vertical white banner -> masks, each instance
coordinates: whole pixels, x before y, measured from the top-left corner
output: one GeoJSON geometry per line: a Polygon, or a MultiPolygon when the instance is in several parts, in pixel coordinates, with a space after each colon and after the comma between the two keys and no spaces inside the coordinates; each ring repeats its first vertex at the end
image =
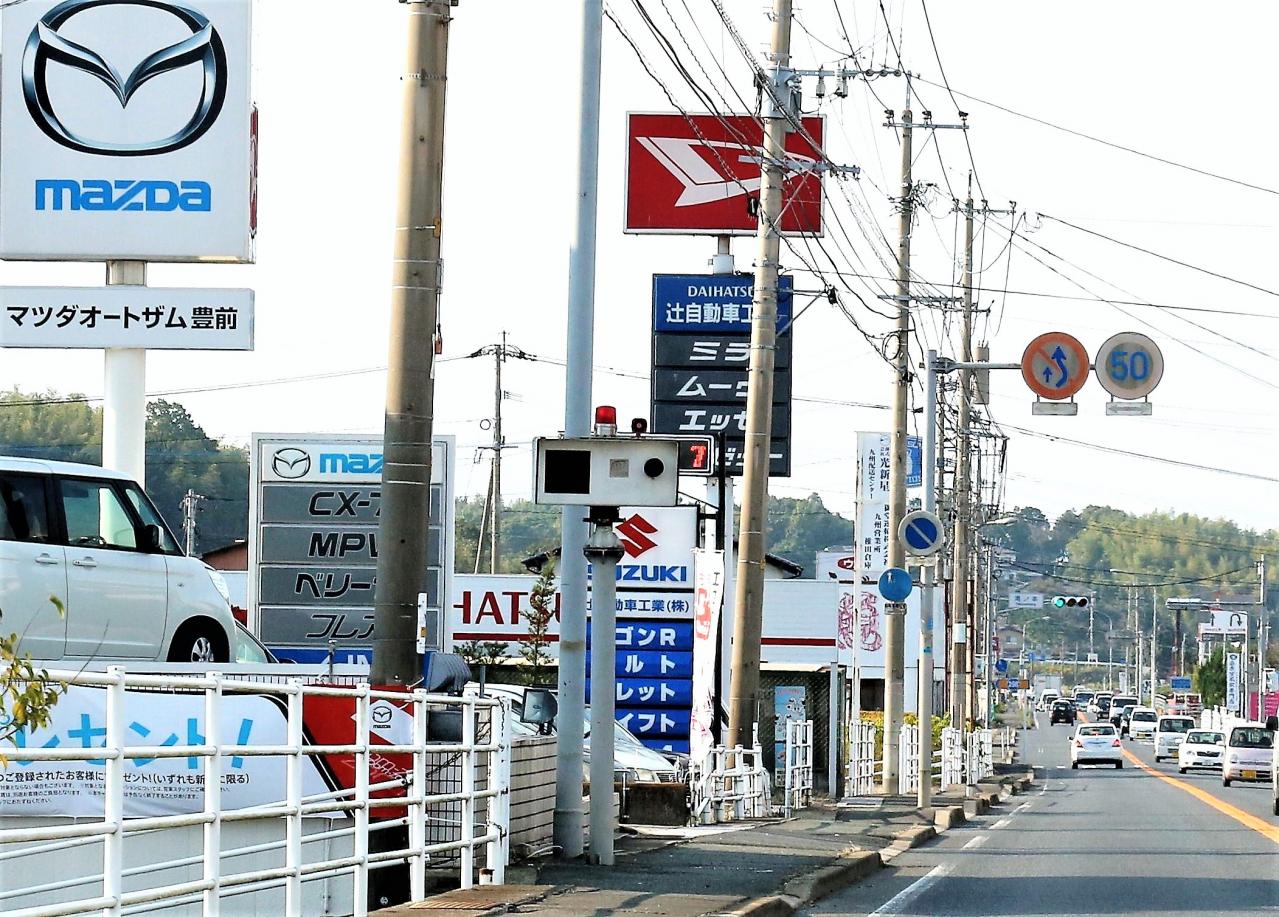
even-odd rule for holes
{"type": "Polygon", "coordinates": [[[1225,705],[1226,709],[1237,714],[1241,713],[1241,653],[1227,653],[1225,669],[1226,682],[1225,689],[1225,705]]]}
{"type": "Polygon", "coordinates": [[[891,450],[891,437],[884,433],[857,433],[858,456],[856,490],[856,571],[864,577],[876,576],[887,567],[889,537],[891,450]]]}
{"type": "Polygon", "coordinates": [[[695,762],[703,760],[714,744],[713,729],[716,710],[715,662],[724,589],[724,552],[704,549],[694,551],[694,578],[695,582],[692,705],[690,727],[690,759],[695,762]]]}

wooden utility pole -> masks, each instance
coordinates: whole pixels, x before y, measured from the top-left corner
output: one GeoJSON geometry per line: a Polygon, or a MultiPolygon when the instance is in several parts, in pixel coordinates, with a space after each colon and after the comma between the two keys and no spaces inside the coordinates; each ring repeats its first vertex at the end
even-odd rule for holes
{"type": "MultiPolygon", "coordinates": [[[[972,706],[969,697],[969,644],[974,638],[971,626],[971,605],[969,600],[970,528],[972,500],[970,474],[971,449],[970,428],[972,389],[972,370],[965,368],[960,370],[958,396],[958,417],[956,433],[956,470],[954,496],[952,618],[951,667],[951,725],[963,730],[972,706]]],[[[961,362],[972,363],[973,271],[973,203],[970,185],[965,207],[965,255],[963,279],[961,362]]]]}

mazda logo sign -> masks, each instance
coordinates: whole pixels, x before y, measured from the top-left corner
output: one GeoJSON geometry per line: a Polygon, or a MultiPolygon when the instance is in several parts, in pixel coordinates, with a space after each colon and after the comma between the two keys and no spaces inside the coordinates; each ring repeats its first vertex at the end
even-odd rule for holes
{"type": "Polygon", "coordinates": [[[276,451],[272,458],[272,471],[278,476],[285,479],[297,479],[305,477],[309,473],[312,464],[310,454],[303,449],[292,447],[286,447],[276,451]]]}
{"type": "MultiPolygon", "coordinates": [[[[68,0],[54,7],[37,22],[26,43],[22,64],[22,87],[27,107],[39,129],[60,145],[85,153],[113,156],[157,155],[179,150],[195,142],[211,128],[222,109],[227,91],[228,68],[226,52],[221,38],[206,16],[191,8],[159,0],[68,0]],[[49,64],[62,65],[95,77],[111,90],[122,109],[126,108],[140,87],[159,76],[197,63],[204,72],[200,96],[190,119],[172,135],[135,142],[113,142],[88,138],[65,125],[56,113],[47,84],[49,64]],[[105,7],[149,8],[172,15],[191,31],[189,37],[147,55],[125,76],[103,55],[60,34],[61,27],[78,14],[105,7]]],[[[124,19],[119,27],[122,31],[146,28],[142,23],[135,25],[124,19]]]]}

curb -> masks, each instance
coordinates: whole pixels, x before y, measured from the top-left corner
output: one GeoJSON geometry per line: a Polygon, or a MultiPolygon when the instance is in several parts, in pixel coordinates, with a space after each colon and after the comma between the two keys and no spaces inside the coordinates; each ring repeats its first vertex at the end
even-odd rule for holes
{"type": "Polygon", "coordinates": [[[944,831],[959,824],[966,822],[967,818],[963,805],[952,805],[937,809],[934,816],[934,825],[938,832],[944,831]]]}
{"type": "Polygon", "coordinates": [[[796,899],[801,905],[819,900],[843,889],[869,875],[884,865],[878,851],[857,850],[848,852],[835,864],[820,868],[812,873],[789,881],[783,887],[783,897],[796,899]]]}

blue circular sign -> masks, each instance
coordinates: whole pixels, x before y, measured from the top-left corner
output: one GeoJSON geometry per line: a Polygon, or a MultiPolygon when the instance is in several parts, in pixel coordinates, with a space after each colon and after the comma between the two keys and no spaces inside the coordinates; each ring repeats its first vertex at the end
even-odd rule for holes
{"type": "Polygon", "coordinates": [[[884,599],[890,602],[900,603],[905,601],[912,591],[913,583],[909,573],[901,568],[889,568],[882,573],[878,581],[879,592],[884,599]]]}
{"type": "Polygon", "coordinates": [[[936,553],[943,547],[945,538],[942,522],[936,514],[923,510],[918,510],[904,515],[897,534],[907,552],[916,556],[929,556],[936,553]]]}
{"type": "Polygon", "coordinates": [[[995,665],[996,671],[1001,674],[1005,673],[1008,669],[1009,665],[1007,659],[998,659],[995,665]]]}

